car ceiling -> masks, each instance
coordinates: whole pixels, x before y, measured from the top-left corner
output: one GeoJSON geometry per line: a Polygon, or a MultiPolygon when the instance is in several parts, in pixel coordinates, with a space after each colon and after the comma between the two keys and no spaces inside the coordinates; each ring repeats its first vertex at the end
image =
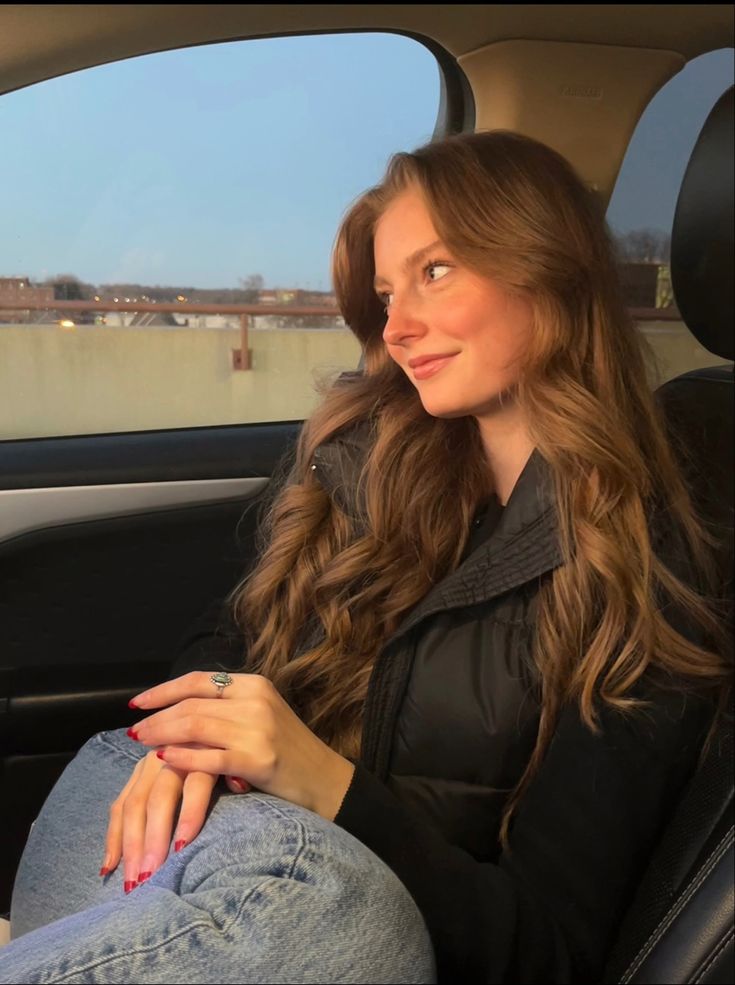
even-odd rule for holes
{"type": "Polygon", "coordinates": [[[495,5],[473,4],[289,5],[267,4],[241,5],[149,5],[0,5],[0,92],[6,92],[75,70],[144,53],[209,42],[328,31],[389,30],[430,37],[457,58],[498,42],[510,40],[548,40],[664,50],[678,53],[688,60],[702,53],[732,43],[734,12],[733,5],[495,5]]]}

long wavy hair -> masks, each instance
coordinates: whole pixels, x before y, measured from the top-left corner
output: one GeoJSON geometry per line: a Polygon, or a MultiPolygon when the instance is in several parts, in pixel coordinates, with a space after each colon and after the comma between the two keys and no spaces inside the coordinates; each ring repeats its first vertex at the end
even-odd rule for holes
{"type": "Polygon", "coordinates": [[[261,515],[258,562],[229,597],[246,642],[244,671],[265,675],[316,734],[345,757],[359,758],[364,708],[371,671],[384,642],[431,588],[460,565],[475,510],[493,489],[477,422],[472,416],[443,420],[427,413],[414,386],[388,353],[382,337],[387,315],[373,288],[375,224],[393,199],[406,189],[420,189],[438,234],[457,261],[532,304],[533,329],[515,393],[533,442],[552,471],[563,563],[540,583],[531,652],[538,674],[539,727],[535,748],[520,779],[505,801],[498,841],[507,850],[510,819],[544,757],[564,702],[577,700],[584,723],[599,732],[595,698],[626,714],[647,704],[628,693],[648,667],[659,669],[663,681],[713,698],[713,723],[702,751],[704,756],[726,702],[732,677],[729,639],[715,553],[718,541],[696,509],[649,380],[657,358],[632,321],[623,301],[616,254],[600,201],[563,157],[543,144],[514,132],[498,130],[450,137],[392,157],[383,181],[359,197],[346,213],[337,234],[331,263],[339,309],[364,350],[365,372],[319,386],[321,402],[302,427],[288,473],[283,463],[276,493],[261,515]],[[355,517],[333,500],[310,468],[318,445],[358,424],[368,428],[369,448],[360,474],[365,516],[355,517]],[[652,515],[669,517],[681,531],[695,578],[682,580],[658,558],[650,523],[652,515]],[[674,630],[663,615],[663,592],[704,632],[705,647],[674,630]]]}

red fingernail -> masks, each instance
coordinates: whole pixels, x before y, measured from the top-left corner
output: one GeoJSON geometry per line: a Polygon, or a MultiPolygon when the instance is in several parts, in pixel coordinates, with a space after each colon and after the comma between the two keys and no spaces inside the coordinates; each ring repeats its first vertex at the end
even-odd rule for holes
{"type": "Polygon", "coordinates": [[[108,874],[111,870],[109,867],[104,866],[100,869],[99,874],[99,876],[102,877],[108,874]]]}
{"type": "Polygon", "coordinates": [[[179,852],[185,846],[187,842],[184,840],[180,840],[175,842],[175,852],[179,852]]]}
{"type": "Polygon", "coordinates": [[[138,735],[134,730],[132,727],[128,729],[126,734],[131,738],[137,741],[138,741],[138,735]]]}
{"type": "Polygon", "coordinates": [[[131,699],[128,703],[128,707],[132,709],[138,709],[139,706],[132,700],[131,699]]]}
{"type": "Polygon", "coordinates": [[[165,750],[159,749],[156,753],[157,758],[164,760],[165,758],[165,750]]]}
{"type": "Polygon", "coordinates": [[[244,792],[249,788],[243,781],[236,777],[230,776],[229,780],[239,789],[244,792]]]}
{"type": "Polygon", "coordinates": [[[152,871],[143,872],[138,874],[137,883],[140,884],[152,876],[152,871]]]}
{"type": "Polygon", "coordinates": [[[125,893],[129,893],[129,892],[136,887],[137,883],[134,879],[133,881],[124,881],[124,889],[125,893]]]}

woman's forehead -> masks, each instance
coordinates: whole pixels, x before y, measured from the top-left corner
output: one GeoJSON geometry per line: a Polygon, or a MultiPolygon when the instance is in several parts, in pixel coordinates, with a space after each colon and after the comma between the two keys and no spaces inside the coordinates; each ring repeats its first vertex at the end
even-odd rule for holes
{"type": "Polygon", "coordinates": [[[396,197],[375,223],[373,235],[373,246],[375,257],[390,263],[412,260],[415,252],[426,247],[440,239],[431,215],[422,196],[412,192],[406,192],[396,197]]]}

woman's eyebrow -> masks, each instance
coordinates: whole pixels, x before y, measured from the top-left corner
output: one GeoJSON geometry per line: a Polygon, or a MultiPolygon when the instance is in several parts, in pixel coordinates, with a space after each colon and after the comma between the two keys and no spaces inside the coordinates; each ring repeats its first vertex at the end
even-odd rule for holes
{"type": "MultiPolygon", "coordinates": [[[[442,240],[437,240],[423,247],[408,256],[402,263],[402,271],[406,272],[417,265],[427,256],[443,245],[442,240]]],[[[376,288],[382,285],[389,285],[389,281],[377,274],[374,279],[374,287],[376,288]]]]}

